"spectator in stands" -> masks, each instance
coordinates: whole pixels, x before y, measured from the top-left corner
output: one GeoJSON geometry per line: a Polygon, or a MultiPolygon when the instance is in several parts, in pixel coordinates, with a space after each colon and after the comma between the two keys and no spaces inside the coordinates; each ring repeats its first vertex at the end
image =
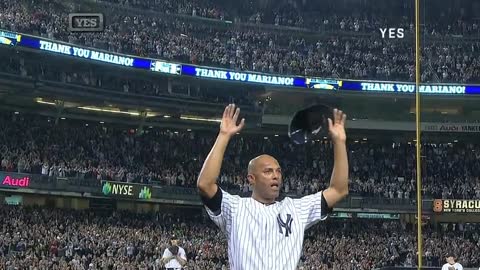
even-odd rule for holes
{"type": "MultiPolygon", "coordinates": [[[[159,269],[163,251],[169,247],[168,241],[173,233],[183,240],[188,261],[185,267],[189,269],[223,269],[227,266],[226,241],[223,236],[214,238],[216,228],[205,216],[195,215],[158,213],[154,215],[92,210],[51,209],[0,205],[0,215],[14,217],[0,221],[0,267],[8,269],[13,266],[23,269],[31,266],[40,269],[65,269],[68,265],[74,269],[131,269],[159,269]],[[56,247],[56,253],[50,253],[52,245],[56,247]]],[[[303,269],[373,269],[388,266],[400,266],[406,263],[415,265],[415,226],[398,221],[331,219],[307,232],[300,264],[303,269]],[[329,252],[319,252],[319,250],[329,250],[329,252]]],[[[450,250],[462,253],[462,263],[467,266],[475,266],[480,264],[478,256],[480,252],[478,229],[478,225],[469,225],[456,230],[446,227],[433,227],[427,224],[424,228],[424,249],[432,252],[432,265],[438,267],[442,265],[445,252],[450,250]]]]}
{"type": "MultiPolygon", "coordinates": [[[[48,118],[2,111],[0,115],[0,138],[3,138],[0,154],[2,171],[19,172],[18,161],[23,161],[22,172],[42,175],[53,182],[57,177],[66,177],[81,185],[100,185],[101,180],[110,180],[137,183],[147,183],[195,188],[195,171],[198,170],[211,141],[209,132],[181,132],[169,130],[146,129],[142,135],[137,135],[126,129],[91,123],[88,127],[84,122],[66,121],[61,120],[57,126],[48,118]],[[22,129],[24,136],[14,136],[22,129]],[[14,122],[10,116],[17,115],[14,122]]],[[[219,183],[230,192],[250,194],[250,187],[244,176],[246,172],[238,169],[238,164],[245,163],[260,149],[280,157],[280,162],[291,169],[285,176],[285,182],[282,192],[300,195],[311,194],[326,187],[333,161],[321,154],[332,150],[328,142],[312,142],[316,147],[296,147],[285,137],[273,137],[266,140],[262,136],[246,135],[232,142],[232,157],[226,157],[224,172],[221,174],[219,183]]],[[[349,154],[351,165],[350,194],[371,197],[380,197],[395,200],[413,199],[416,189],[414,160],[415,156],[414,144],[402,143],[377,143],[370,141],[366,142],[351,143],[349,154]]],[[[425,143],[424,148],[426,153],[423,192],[424,197],[451,199],[471,199],[480,198],[480,149],[472,144],[435,144],[425,143]]]]}
{"type": "MultiPolygon", "coordinates": [[[[278,73],[339,78],[390,80],[414,80],[414,71],[413,44],[406,42],[393,42],[382,39],[375,35],[363,36],[353,35],[339,36],[343,29],[356,32],[366,31],[371,33],[390,23],[384,19],[339,18],[336,14],[323,22],[334,22],[339,26],[332,35],[306,39],[300,33],[270,32],[265,29],[253,30],[246,28],[226,28],[204,23],[193,23],[183,17],[161,16],[145,11],[132,15],[132,11],[124,6],[123,2],[117,5],[107,7],[101,4],[83,7],[93,12],[104,12],[111,22],[103,33],[69,33],[67,27],[68,23],[61,18],[68,18],[68,13],[76,11],[73,7],[53,1],[48,4],[19,2],[12,4],[0,3],[0,14],[6,14],[0,17],[0,27],[15,31],[30,33],[81,45],[122,53],[232,68],[236,69],[278,73]]],[[[422,75],[423,81],[450,82],[470,82],[479,76],[478,61],[474,53],[478,51],[478,43],[465,40],[461,45],[444,41],[426,42],[423,47],[426,59],[422,75]]],[[[460,22],[454,31],[451,26],[438,23],[432,25],[437,29],[448,29],[443,34],[448,35],[455,33],[478,33],[478,26],[472,22],[460,22]]],[[[79,76],[61,75],[65,81],[80,81],[85,84],[97,83],[92,74],[79,76]]],[[[19,65],[20,74],[27,75],[27,66],[19,65]]],[[[395,18],[394,21],[403,21],[405,27],[412,23],[404,18],[395,18]]],[[[256,23],[261,21],[261,17],[258,13],[255,17],[256,23]]],[[[296,20],[290,19],[286,21],[296,24],[296,20]]],[[[134,2],[140,6],[145,4],[134,2]]],[[[292,17],[301,18],[297,14],[292,17]]]]}

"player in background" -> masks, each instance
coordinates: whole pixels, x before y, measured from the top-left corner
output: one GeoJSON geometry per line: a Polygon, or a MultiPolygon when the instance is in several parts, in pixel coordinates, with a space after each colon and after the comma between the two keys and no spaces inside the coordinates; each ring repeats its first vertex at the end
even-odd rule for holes
{"type": "Polygon", "coordinates": [[[442,266],[442,270],[463,270],[463,266],[460,263],[456,262],[457,258],[453,253],[448,253],[446,256],[446,263],[442,266]]]}

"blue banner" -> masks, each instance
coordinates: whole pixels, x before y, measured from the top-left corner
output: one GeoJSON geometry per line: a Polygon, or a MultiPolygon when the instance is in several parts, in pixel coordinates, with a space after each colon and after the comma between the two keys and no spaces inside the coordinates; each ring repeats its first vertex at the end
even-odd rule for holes
{"type": "Polygon", "coordinates": [[[247,82],[254,83],[272,85],[287,86],[300,87],[305,88],[306,86],[305,78],[297,77],[282,76],[278,76],[270,74],[264,74],[248,72],[237,71],[233,71],[225,69],[212,68],[208,67],[200,67],[188,65],[182,65],[182,75],[222,80],[231,81],[247,82]]]}
{"type": "Polygon", "coordinates": [[[480,85],[467,85],[466,88],[465,93],[471,95],[476,94],[480,94],[480,85]]]}
{"type": "Polygon", "coordinates": [[[142,69],[150,69],[152,60],[111,53],[74,46],[70,44],[47,41],[32,37],[23,36],[17,45],[22,46],[65,55],[72,56],[77,58],[93,60],[117,65],[142,69]]]}
{"type": "MultiPolygon", "coordinates": [[[[361,81],[343,81],[340,90],[353,91],[374,92],[397,93],[415,93],[416,87],[414,83],[389,82],[361,81]]],[[[450,84],[420,84],[420,93],[424,94],[447,95],[480,94],[480,86],[470,86],[450,84]]]]}
{"type": "MultiPolygon", "coordinates": [[[[209,67],[204,67],[174,63],[158,60],[141,58],[98,50],[89,48],[84,48],[71,44],[0,30],[0,44],[11,45],[16,45],[54,53],[66,55],[77,58],[97,61],[127,67],[149,70],[156,72],[173,75],[180,75],[228,81],[246,82],[262,85],[281,86],[317,90],[346,91],[352,91],[376,93],[380,93],[411,94],[415,93],[415,84],[410,82],[353,81],[354,80],[341,80],[310,77],[286,76],[274,74],[267,74],[254,72],[236,71],[225,69],[209,67]]],[[[438,84],[420,84],[420,93],[424,94],[441,95],[476,95],[480,94],[480,85],[438,84]]]]}

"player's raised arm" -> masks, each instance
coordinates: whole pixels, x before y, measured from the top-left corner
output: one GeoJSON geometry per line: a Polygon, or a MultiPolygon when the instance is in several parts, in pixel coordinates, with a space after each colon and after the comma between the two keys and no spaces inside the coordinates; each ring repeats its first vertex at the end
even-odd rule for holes
{"type": "Polygon", "coordinates": [[[199,175],[197,182],[197,187],[199,190],[201,196],[208,199],[212,198],[216,194],[218,187],[216,181],[219,176],[224,154],[230,138],[238,132],[244,127],[245,119],[242,119],[237,126],[237,122],[240,111],[240,109],[236,108],[234,104],[230,104],[225,108],[220,127],[220,131],[214,144],[204,163],[199,175]]]}
{"type": "Polygon", "coordinates": [[[349,169],[348,164],[348,159],[346,145],[346,136],[345,129],[346,115],[340,110],[334,109],[334,119],[328,119],[329,127],[329,131],[334,147],[334,165],[329,187],[323,191],[323,195],[329,208],[331,208],[349,194],[348,185],[348,173],[349,169]]]}

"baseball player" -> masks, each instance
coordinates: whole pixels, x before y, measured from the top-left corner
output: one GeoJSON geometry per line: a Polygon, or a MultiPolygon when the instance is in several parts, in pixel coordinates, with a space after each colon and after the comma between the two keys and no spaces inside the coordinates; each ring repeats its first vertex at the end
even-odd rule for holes
{"type": "Polygon", "coordinates": [[[463,266],[460,263],[456,262],[457,258],[453,253],[448,253],[445,258],[446,259],[446,263],[442,266],[442,270],[463,270],[463,266]]]}
{"type": "Polygon", "coordinates": [[[178,245],[178,239],[174,234],[171,238],[171,246],[166,249],[165,250],[162,257],[162,261],[165,265],[165,269],[168,270],[181,270],[187,263],[187,259],[186,254],[184,249],[178,245]]]}
{"type": "Polygon", "coordinates": [[[333,206],[344,198],[348,193],[348,161],[347,156],[345,126],[346,116],[342,111],[335,109],[333,119],[328,119],[329,131],[334,147],[334,167],[329,187],[323,191],[297,199],[287,198],[281,201],[276,201],[282,185],[282,170],[277,160],[270,155],[261,155],[249,161],[247,177],[253,191],[251,198],[243,198],[236,195],[232,195],[218,187],[216,181],[219,176],[222,162],[227,145],[231,138],[244,127],[245,118],[237,125],[240,109],[231,104],[225,108],[220,127],[220,131],[214,144],[204,163],[197,181],[199,192],[208,214],[213,221],[225,234],[228,240],[228,253],[230,268],[234,270],[255,270],[278,269],[291,270],[296,269],[301,254],[305,230],[320,221],[325,219],[333,206]]]}

